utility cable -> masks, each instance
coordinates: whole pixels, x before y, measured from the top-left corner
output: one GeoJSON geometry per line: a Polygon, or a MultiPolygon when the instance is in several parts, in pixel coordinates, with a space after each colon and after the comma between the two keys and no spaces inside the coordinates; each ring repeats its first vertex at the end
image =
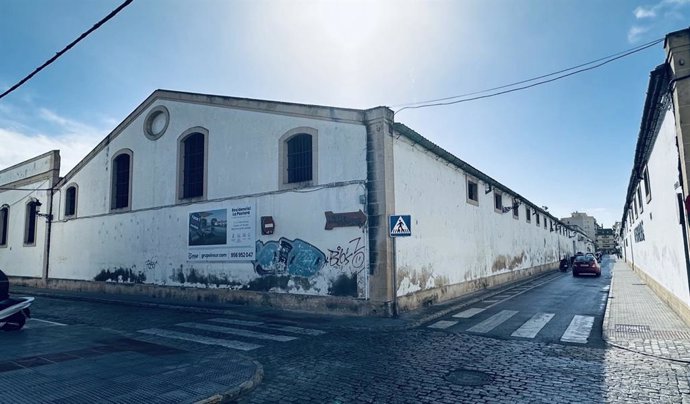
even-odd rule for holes
{"type": "Polygon", "coordinates": [[[649,48],[663,41],[663,39],[658,39],[634,48],[592,61],[575,66],[555,72],[540,76],[505,85],[471,93],[421,102],[402,104],[398,105],[407,105],[393,113],[396,114],[407,109],[416,109],[437,106],[442,106],[477,100],[497,96],[526,89],[558,80],[603,66],[614,61],[625,57],[649,48]],[[547,80],[543,80],[527,85],[493,93],[474,97],[451,101],[456,98],[460,98],[518,85],[563,73],[564,72],[570,72],[547,80]]]}
{"type": "Polygon", "coordinates": [[[126,1],[98,22],[91,28],[82,34],[76,39],[32,72],[0,95],[0,99],[11,93],[33,77],[36,74],[55,61],[79,42],[112,18],[131,3],[134,0],[124,0],[126,1]]]}

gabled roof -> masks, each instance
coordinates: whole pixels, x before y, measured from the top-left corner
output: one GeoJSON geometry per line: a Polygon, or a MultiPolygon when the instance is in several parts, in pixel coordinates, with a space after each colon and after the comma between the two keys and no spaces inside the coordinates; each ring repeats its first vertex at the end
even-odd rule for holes
{"type": "Polygon", "coordinates": [[[365,110],[361,110],[344,108],[263,100],[195,93],[158,89],[148,97],[118,125],[90,152],[69,172],[59,182],[56,186],[63,186],[79,171],[126,128],[155,102],[163,100],[237,109],[274,114],[304,117],[346,123],[361,124],[364,119],[365,110]]]}

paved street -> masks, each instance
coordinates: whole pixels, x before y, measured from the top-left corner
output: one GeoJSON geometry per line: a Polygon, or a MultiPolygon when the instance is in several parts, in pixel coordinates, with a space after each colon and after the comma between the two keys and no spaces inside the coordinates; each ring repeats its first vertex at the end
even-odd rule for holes
{"type": "Polygon", "coordinates": [[[450,313],[442,318],[428,324],[427,327],[452,332],[461,332],[510,339],[526,339],[548,343],[585,344],[590,347],[605,347],[601,335],[602,326],[610,284],[613,259],[605,258],[601,265],[602,277],[586,276],[573,277],[571,272],[558,272],[497,294],[489,296],[459,311],[450,313]]]}
{"type": "MultiPolygon", "coordinates": [[[[415,323],[410,316],[395,320],[339,318],[238,307],[221,310],[195,308],[175,309],[128,302],[104,303],[38,296],[33,311],[35,316],[21,333],[1,333],[0,360],[0,402],[14,403],[27,402],[193,402],[225,393],[243,403],[284,402],[346,403],[355,402],[513,403],[518,402],[643,402],[666,403],[690,402],[689,367],[685,362],[664,359],[608,345],[601,338],[601,328],[613,261],[606,262],[602,278],[573,278],[570,273],[556,272],[512,288],[492,291],[443,314],[415,323]]],[[[631,281],[624,270],[615,284],[619,295],[631,281]]]]}

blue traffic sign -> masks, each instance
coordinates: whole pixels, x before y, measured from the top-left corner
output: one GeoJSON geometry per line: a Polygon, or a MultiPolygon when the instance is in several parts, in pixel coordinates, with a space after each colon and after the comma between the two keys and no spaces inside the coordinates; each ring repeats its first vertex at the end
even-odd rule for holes
{"type": "Polygon", "coordinates": [[[391,237],[400,237],[411,236],[411,215],[391,215],[389,218],[389,228],[391,237]]]}

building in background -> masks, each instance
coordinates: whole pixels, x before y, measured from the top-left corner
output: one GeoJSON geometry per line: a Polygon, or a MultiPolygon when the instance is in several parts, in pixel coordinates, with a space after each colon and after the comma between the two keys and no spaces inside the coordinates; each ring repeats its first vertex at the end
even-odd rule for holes
{"type": "Polygon", "coordinates": [[[576,211],[576,212],[571,213],[571,217],[561,218],[561,221],[571,226],[576,226],[580,228],[590,239],[595,240],[596,236],[597,223],[595,218],[586,214],[586,213],[576,211]]]}
{"type": "Polygon", "coordinates": [[[688,252],[687,198],[690,184],[688,178],[690,163],[690,122],[687,118],[690,114],[690,28],[667,35],[665,40],[666,62],[651,72],[634,159],[626,196],[620,233],[624,259],[657,294],[685,320],[690,323],[690,263],[688,252]]]}
{"type": "Polygon", "coordinates": [[[617,220],[612,227],[616,247],[615,248],[615,252],[618,256],[619,258],[622,257],[622,250],[623,240],[621,236],[622,226],[622,222],[618,221],[617,220]]]}
{"type": "Polygon", "coordinates": [[[616,246],[615,237],[613,229],[609,229],[601,227],[597,227],[596,234],[596,249],[606,254],[614,254],[616,250],[616,246]]]}
{"type": "Polygon", "coordinates": [[[403,124],[393,122],[393,111],[384,107],[359,110],[157,90],[140,105],[70,172],[58,180],[59,154],[54,151],[0,172],[0,227],[5,235],[0,246],[0,266],[18,284],[70,289],[168,296],[215,302],[253,303],[287,308],[337,311],[354,314],[386,315],[451,298],[489,286],[509,282],[555,268],[562,256],[593,249],[593,241],[555,218],[543,208],[437,146],[403,124]],[[36,215],[38,204],[48,208],[48,216],[36,215]]]}

